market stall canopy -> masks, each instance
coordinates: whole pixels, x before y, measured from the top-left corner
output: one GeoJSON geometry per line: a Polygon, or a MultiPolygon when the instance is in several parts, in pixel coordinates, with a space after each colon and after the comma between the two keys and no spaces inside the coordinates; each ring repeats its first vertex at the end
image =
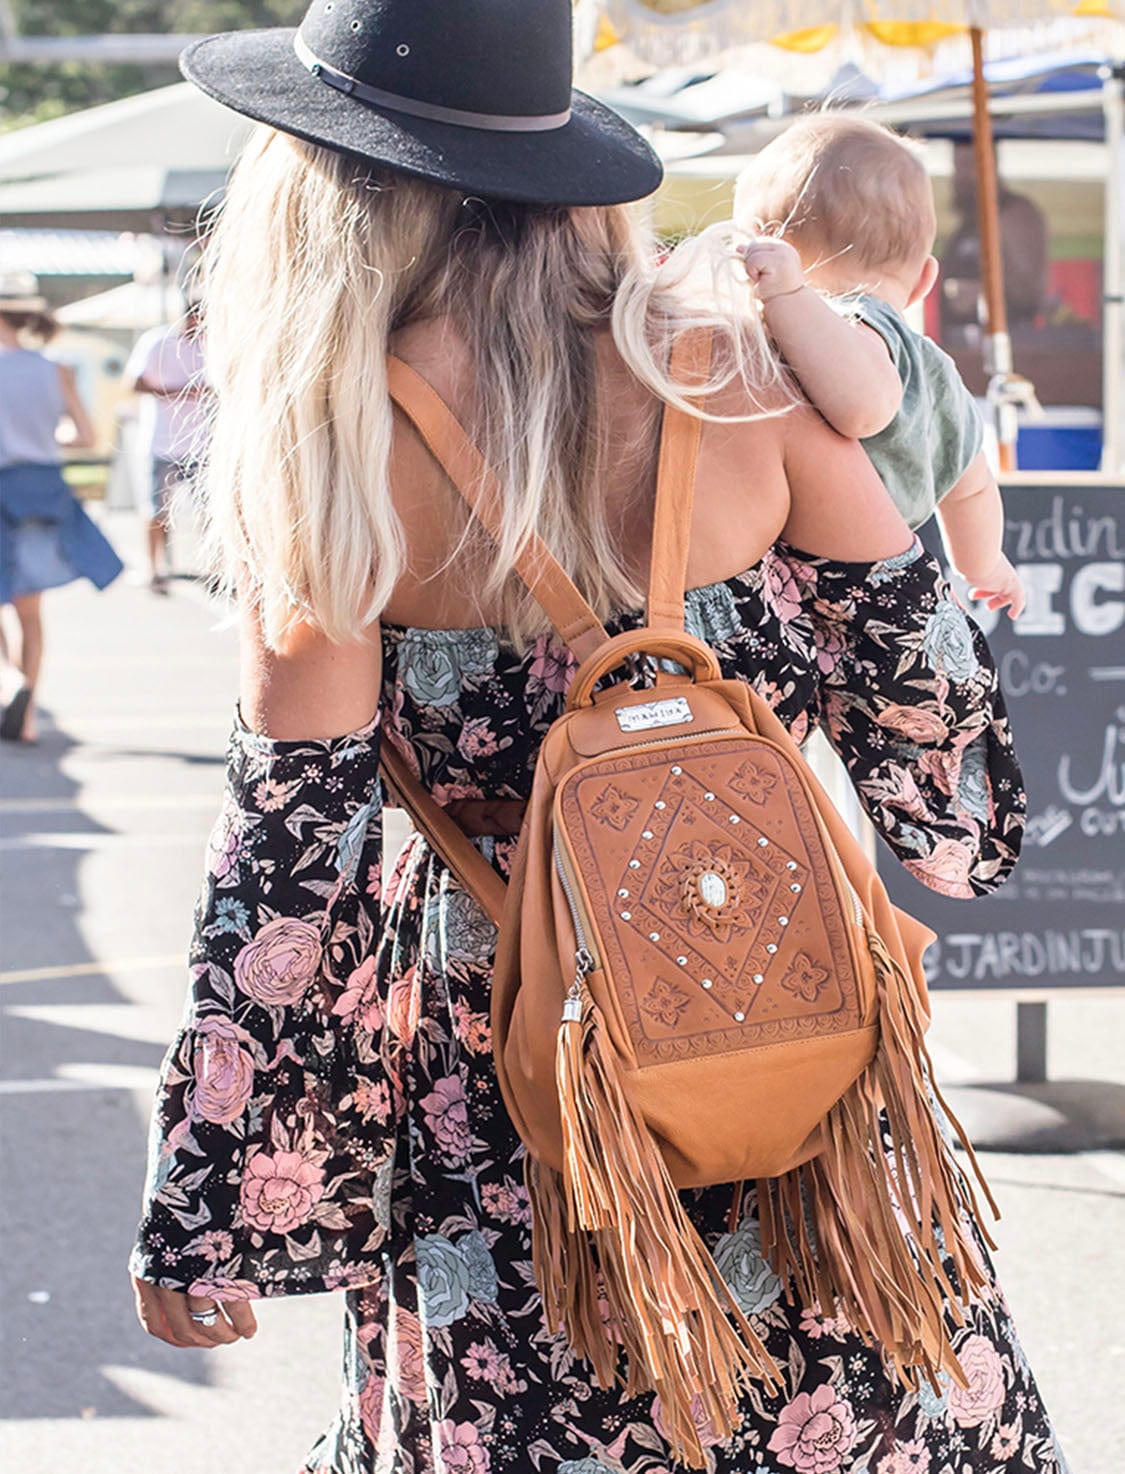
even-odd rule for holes
{"type": "Polygon", "coordinates": [[[0,182],[0,222],[6,227],[28,227],[149,232],[171,221],[189,225],[202,205],[221,194],[227,175],[226,169],[181,170],[152,165],[131,165],[81,170],[9,182],[0,182]]]}
{"type": "Polygon", "coordinates": [[[226,171],[253,125],[209,98],[187,83],[179,83],[0,135],[0,182],[89,171],[101,171],[111,164],[158,169],[174,172],[226,171]]]}
{"type": "Polygon", "coordinates": [[[66,326],[94,330],[138,333],[168,320],[170,313],[177,311],[177,304],[169,302],[169,292],[165,285],[129,282],[67,305],[56,313],[58,320],[66,326]]]}

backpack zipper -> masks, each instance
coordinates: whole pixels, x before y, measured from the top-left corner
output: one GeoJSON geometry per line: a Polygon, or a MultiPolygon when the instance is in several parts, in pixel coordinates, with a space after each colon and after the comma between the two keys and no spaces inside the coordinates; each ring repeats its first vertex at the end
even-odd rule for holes
{"type": "Polygon", "coordinates": [[[564,1022],[577,1022],[581,1019],[582,1007],[582,989],[585,978],[597,969],[597,960],[589,945],[588,936],[565,865],[558,833],[556,828],[553,838],[554,859],[556,870],[568,904],[577,943],[575,955],[575,976],[564,1003],[562,1018],[564,1022]]]}

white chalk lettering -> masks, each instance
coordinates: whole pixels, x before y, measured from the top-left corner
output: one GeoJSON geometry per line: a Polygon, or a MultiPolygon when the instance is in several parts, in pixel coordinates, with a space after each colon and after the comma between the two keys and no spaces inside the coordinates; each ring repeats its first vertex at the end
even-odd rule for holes
{"type": "Polygon", "coordinates": [[[1093,562],[1079,569],[1073,580],[1070,593],[1071,609],[1076,626],[1081,633],[1100,637],[1114,632],[1125,622],[1125,601],[1109,599],[1101,600],[1096,597],[1099,592],[1109,591],[1120,593],[1125,590],[1125,563],[1093,562]]]}
{"type": "Polygon", "coordinates": [[[1125,931],[1106,928],[1087,928],[1067,931],[1048,929],[1040,932],[1014,931],[951,934],[934,943],[926,954],[926,973],[930,981],[969,982],[1001,982],[1069,977],[1095,978],[1108,974],[1125,974],[1125,931]]]}

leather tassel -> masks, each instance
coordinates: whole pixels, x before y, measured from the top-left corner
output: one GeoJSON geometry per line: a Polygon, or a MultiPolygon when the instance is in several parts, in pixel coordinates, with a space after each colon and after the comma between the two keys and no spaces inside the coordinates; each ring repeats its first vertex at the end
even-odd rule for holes
{"type": "MultiPolygon", "coordinates": [[[[868,1344],[878,1345],[889,1369],[906,1385],[916,1388],[920,1373],[934,1384],[944,1370],[963,1386],[965,1377],[953,1350],[946,1310],[955,1324],[964,1324],[963,1309],[971,1300],[990,1297],[992,1290],[968,1220],[979,1216],[974,1191],[937,1126],[927,1086],[941,1107],[924,1042],[924,1028],[913,984],[875,933],[867,933],[879,991],[880,1038],[872,1062],[826,1116],[823,1152],[784,1177],[757,1182],[763,1247],[779,1277],[790,1283],[803,1303],[818,1302],[825,1314],[842,1314],[868,1344]],[[890,1151],[884,1150],[882,1112],[889,1128],[890,1151]]],[[[946,1109],[994,1216],[999,1212],[959,1127],[946,1109]]]]}
{"type": "MultiPolygon", "coordinates": [[[[618,1334],[627,1359],[626,1397],[652,1390],[659,1395],[669,1446],[677,1460],[699,1470],[707,1466],[700,1426],[722,1441],[740,1425],[739,1397],[753,1378],[780,1387],[779,1371],[716,1271],[708,1251],[685,1212],[654,1139],[627,1096],[596,1005],[583,984],[580,1008],[569,1008],[558,1035],[556,1069],[563,1124],[566,1237],[590,1240],[601,1273],[595,1282],[607,1298],[609,1326],[618,1334]]],[[[618,1351],[605,1326],[591,1346],[590,1329],[601,1321],[570,1285],[560,1294],[558,1277],[572,1249],[537,1257],[547,1280],[543,1301],[555,1308],[572,1344],[592,1361],[601,1386],[612,1385],[615,1376],[604,1377],[606,1344],[618,1351]]],[[[544,1227],[556,1238],[562,1230],[561,1216],[544,1227]]],[[[595,1283],[587,1279],[584,1296],[595,1283]]]]}

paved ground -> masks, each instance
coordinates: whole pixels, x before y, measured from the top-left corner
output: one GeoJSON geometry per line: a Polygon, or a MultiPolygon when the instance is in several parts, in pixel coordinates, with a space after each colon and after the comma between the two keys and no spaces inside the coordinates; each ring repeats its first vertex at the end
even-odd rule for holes
{"type": "MultiPolygon", "coordinates": [[[[161,1055],[179,1016],[184,982],[182,960],[205,839],[220,789],[223,745],[235,684],[234,636],[186,580],[163,602],[125,579],[100,599],[82,587],[60,591],[48,600],[50,648],[46,684],[47,731],[38,751],[5,751],[0,772],[3,1053],[0,1108],[4,1182],[1,1263],[4,1352],[0,1462],[14,1474],[288,1474],[332,1412],[336,1396],[339,1306],[330,1298],[266,1305],[257,1341],[213,1354],[179,1352],[144,1337],[135,1326],[124,1266],[141,1180],[148,1098],[161,1055]]],[[[1098,1152],[1067,1156],[989,1155],[985,1162],[1005,1214],[998,1231],[1005,1286],[1077,1474],[1119,1474],[1125,1467],[1125,1256],[1125,1159],[1098,1152]]],[[[1125,1004],[1112,999],[1074,998],[1053,1007],[1051,1069],[1057,1077],[1125,1082],[1125,1004]]],[[[934,1037],[939,1067],[947,1078],[1003,1080],[1011,1072],[1011,1004],[939,997],[934,1037]]],[[[133,532],[125,522],[113,533],[128,552],[133,532]]]]}

